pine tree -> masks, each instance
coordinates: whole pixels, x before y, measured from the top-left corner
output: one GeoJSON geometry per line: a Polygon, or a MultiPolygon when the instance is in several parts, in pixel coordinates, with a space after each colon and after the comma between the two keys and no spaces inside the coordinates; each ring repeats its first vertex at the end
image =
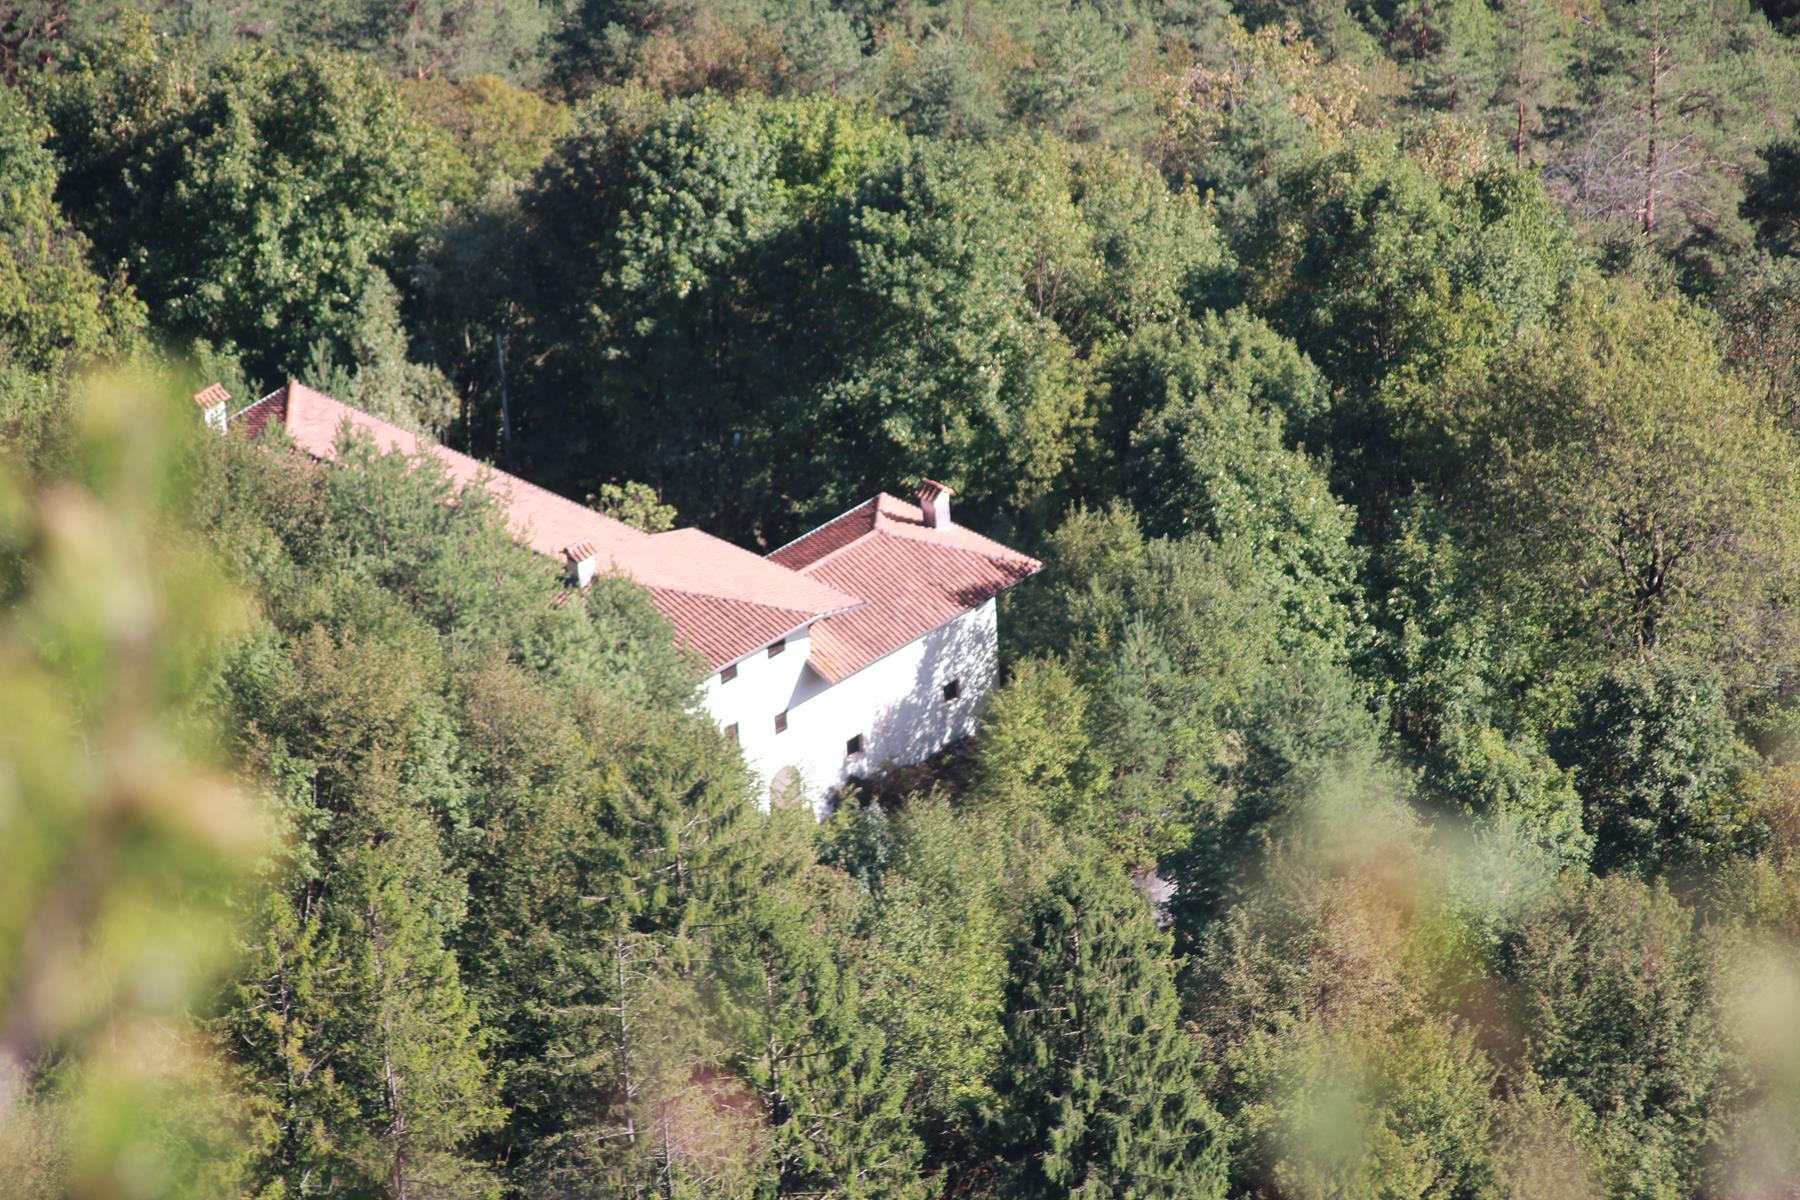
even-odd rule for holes
{"type": "Polygon", "coordinates": [[[492,1102],[475,1008],[460,985],[456,960],[445,946],[424,899],[416,893],[404,866],[374,847],[357,855],[337,904],[345,921],[349,995],[339,998],[345,1062],[357,1078],[365,1119],[354,1153],[369,1181],[382,1180],[389,1200],[431,1196],[476,1197],[492,1195],[495,1189],[484,1168],[461,1153],[471,1136],[499,1125],[501,1113],[492,1102]]]}
{"type": "Polygon", "coordinates": [[[737,1050],[736,1063],[761,1107],[771,1138],[771,1196],[899,1199],[927,1194],[919,1169],[920,1144],[901,1108],[905,1081],[884,1062],[882,1033],[861,1014],[855,977],[839,967],[797,901],[781,898],[760,901],[741,915],[720,957],[718,972],[729,1035],[737,1050]]]}
{"type": "Polygon", "coordinates": [[[1122,876],[1080,864],[1059,874],[1036,905],[1028,932],[1014,949],[1004,1015],[1005,1038],[993,1087],[998,1098],[989,1134],[1010,1179],[1006,1194],[1018,1198],[1223,1197],[1225,1163],[1217,1116],[1199,1093],[1197,1049],[1180,1027],[1168,936],[1156,928],[1147,905],[1122,876]]]}

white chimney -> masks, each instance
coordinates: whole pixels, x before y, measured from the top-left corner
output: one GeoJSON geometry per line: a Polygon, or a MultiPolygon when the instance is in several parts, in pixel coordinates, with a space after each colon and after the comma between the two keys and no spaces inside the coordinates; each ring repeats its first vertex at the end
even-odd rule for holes
{"type": "Polygon", "coordinates": [[[219,434],[223,434],[227,431],[228,408],[231,397],[228,391],[220,384],[215,382],[195,395],[193,400],[201,410],[208,428],[219,434]]]}
{"type": "Polygon", "coordinates": [[[598,551],[592,542],[582,542],[565,549],[564,553],[570,582],[578,588],[586,588],[591,582],[598,566],[598,551]]]}
{"type": "Polygon", "coordinates": [[[950,502],[953,492],[948,486],[929,479],[923,479],[917,493],[925,524],[932,528],[946,528],[952,525],[950,502]]]}

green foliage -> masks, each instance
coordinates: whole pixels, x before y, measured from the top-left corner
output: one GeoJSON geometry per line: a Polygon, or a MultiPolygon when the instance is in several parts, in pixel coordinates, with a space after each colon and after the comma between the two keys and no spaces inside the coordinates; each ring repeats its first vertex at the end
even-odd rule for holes
{"type": "Polygon", "coordinates": [[[1217,40],[1199,47],[1201,59],[1168,84],[1158,102],[1162,123],[1156,145],[1166,171],[1220,197],[1227,213],[1242,220],[1272,198],[1274,179],[1320,149],[1332,149],[1354,125],[1367,87],[1348,62],[1331,60],[1291,21],[1267,24],[1252,32],[1234,17],[1227,17],[1217,40]]]}
{"type": "Polygon", "coordinates": [[[1434,485],[1460,466],[1435,410],[1446,377],[1483,377],[1484,363],[1524,330],[1541,327],[1582,268],[1582,254],[1537,179],[1491,166],[1435,172],[1391,135],[1367,133],[1281,177],[1281,194],[1250,230],[1247,258],[1260,264],[1253,287],[1257,307],[1278,330],[1296,341],[1341,392],[1330,430],[1334,484],[1355,503],[1364,526],[1380,531],[1388,510],[1422,478],[1434,485]]]}
{"type": "Polygon", "coordinates": [[[1391,726],[1420,767],[1422,799],[1480,820],[1506,823],[1570,862],[1586,863],[1593,837],[1583,829],[1581,800],[1569,772],[1553,762],[1543,741],[1544,709],[1559,713],[1580,669],[1549,643],[1546,629],[1499,611],[1492,590],[1480,586],[1440,509],[1415,495],[1400,512],[1397,532],[1384,547],[1379,565],[1388,580],[1378,618],[1381,631],[1374,650],[1390,692],[1386,695],[1391,726]],[[1530,681],[1530,694],[1518,696],[1520,680],[1530,681]]]}
{"type": "Polygon", "coordinates": [[[1084,866],[1071,868],[1052,879],[1033,907],[1028,930],[1013,949],[1004,1005],[1004,1039],[995,1076],[991,1144],[1006,1176],[1001,1194],[1023,1197],[1224,1196],[1224,1145],[1218,1118],[1199,1093],[1196,1047],[1180,1025],[1166,936],[1155,928],[1147,903],[1119,873],[1084,866]]]}
{"type": "Polygon", "coordinates": [[[1047,577],[1014,619],[1042,639],[1036,649],[1059,651],[1067,666],[1025,667],[997,700],[989,725],[978,778],[997,799],[1034,776],[1049,786],[1036,801],[1053,814],[1069,818],[1137,865],[1187,842],[1196,821],[1205,819],[1216,801],[1210,768],[1221,750],[1220,711],[1248,691],[1251,664],[1266,655],[1274,631],[1260,621],[1205,544],[1145,539],[1130,511],[1114,508],[1105,513],[1076,513],[1053,535],[1047,577]]]}
{"type": "Polygon", "coordinates": [[[58,182],[58,163],[44,143],[51,132],[15,90],[0,94],[0,358],[33,371],[46,371],[67,363],[81,365],[94,357],[126,351],[143,313],[126,287],[99,278],[87,262],[88,242],[70,228],[52,199],[58,182]]]}
{"type": "Polygon", "coordinates": [[[1751,756],[1735,735],[1717,672],[1695,664],[1664,660],[1650,664],[1630,662],[1614,668],[1581,697],[1579,715],[1554,746],[1559,759],[1570,768],[1583,799],[1585,827],[1594,840],[1593,866],[1597,872],[1622,871],[1652,876],[1715,862],[1754,835],[1752,809],[1746,786],[1751,756]]]}
{"type": "Polygon", "coordinates": [[[974,1118],[998,1061],[1001,1034],[999,1018],[1008,947],[1023,918],[1013,897],[1033,891],[1067,858],[1058,830],[1074,828],[1014,811],[964,808],[938,795],[913,796],[904,809],[889,817],[877,808],[843,810],[834,820],[832,855],[865,881],[870,894],[856,925],[863,1016],[885,1031],[888,1059],[907,1082],[907,1110],[936,1157],[966,1154],[980,1135],[974,1118]]]}
{"type": "Polygon", "coordinates": [[[1746,182],[1746,194],[1740,207],[1743,216],[1753,223],[1759,242],[1775,255],[1792,255],[1800,246],[1800,212],[1795,203],[1795,185],[1800,176],[1800,143],[1791,135],[1770,142],[1756,152],[1763,163],[1746,182]]]}
{"type": "Polygon", "coordinates": [[[1096,832],[1105,819],[1094,808],[1103,801],[1101,771],[1105,762],[1093,744],[1087,725],[1090,697],[1060,660],[1032,658],[1017,663],[1010,679],[995,694],[983,723],[974,791],[987,802],[1007,808],[1037,807],[1058,827],[1096,832]]]}
{"type": "Polygon", "coordinates": [[[1534,335],[1492,370],[1490,381],[1451,401],[1487,468],[1468,499],[1480,561],[1506,595],[1540,610],[1553,625],[1586,627],[1609,647],[1649,655],[1667,649],[1702,655],[1723,663],[1733,681],[1752,679],[1760,668],[1730,651],[1734,644],[1786,645],[1796,505],[1788,440],[1739,381],[1725,374],[1709,331],[1680,306],[1630,286],[1579,295],[1550,334],[1534,335]]]}
{"type": "Polygon", "coordinates": [[[366,52],[378,64],[420,81],[442,75],[454,79],[502,73],[528,80],[542,71],[540,46],[550,26],[555,9],[539,0],[423,0],[400,8],[369,0],[336,0],[308,12],[306,5],[290,18],[296,39],[366,52]]]}
{"type": "Polygon", "coordinates": [[[815,269],[783,236],[791,224],[843,195],[861,173],[897,146],[899,133],[864,110],[829,100],[734,105],[710,98],[664,106],[628,93],[605,96],[589,104],[526,204],[547,281],[530,336],[547,355],[541,401],[522,427],[567,448],[571,421],[587,430],[579,444],[607,447],[608,471],[572,477],[566,490],[580,493],[619,471],[645,481],[679,509],[715,529],[757,520],[740,504],[747,487],[762,491],[780,456],[771,445],[774,399],[803,382],[813,329],[800,321],[771,326],[761,313],[773,304],[805,307],[815,269]]]}
{"type": "Polygon", "coordinates": [[[1195,392],[1174,384],[1170,404],[1147,417],[1133,436],[1133,456],[1126,491],[1153,534],[1176,536],[1197,534],[1241,552],[1267,587],[1294,638],[1339,646],[1350,644],[1359,560],[1351,544],[1352,520],[1314,463],[1283,445],[1284,424],[1278,411],[1256,411],[1248,398],[1228,385],[1195,392]]]}
{"type": "Polygon", "coordinates": [[[1551,1197],[1790,1194],[1800,1108],[1794,569],[1800,323],[1792,198],[1795,50],[1745,1],[1334,0],[432,0],[415,4],[54,0],[0,10],[0,450],[24,463],[0,500],[0,1193],[30,1195],[601,1197],[1148,1195],[1551,1197]],[[220,378],[241,401],[287,372],[651,531],[683,520],[761,548],[924,474],[957,488],[957,523],[1013,541],[1048,567],[1002,601],[1002,684],[967,750],[846,795],[824,830],[768,794],[695,703],[699,669],[639,587],[610,576],[578,593],[509,536],[491,495],[351,437],[330,469],[240,439],[166,440],[140,384],[123,407],[70,404],[71,381],[96,362],[181,355],[187,393],[220,378]],[[244,879],[208,735],[214,726],[280,837],[244,879]],[[255,602],[215,622],[218,574],[255,602]]]}
{"type": "Polygon", "coordinates": [[[1788,431],[1800,427],[1800,260],[1789,257],[1756,264],[1718,299],[1726,337],[1726,358],[1761,396],[1765,409],[1788,431]]]}
{"type": "Polygon", "coordinates": [[[58,191],[76,224],[92,237],[101,260],[121,267],[163,331],[187,339],[204,338],[241,354],[254,373],[267,376],[299,368],[315,341],[324,340],[339,360],[351,347],[359,309],[407,239],[417,234],[437,207],[453,150],[436,141],[377,72],[360,60],[318,52],[291,60],[251,51],[208,65],[152,39],[142,27],[127,26],[123,34],[97,43],[44,86],[44,104],[69,168],[58,191]]]}
{"type": "Polygon", "coordinates": [[[400,317],[398,292],[385,275],[375,274],[350,317],[345,351],[349,367],[334,361],[328,340],[314,342],[305,376],[327,393],[345,397],[356,407],[397,424],[439,435],[452,421],[457,399],[446,378],[433,366],[408,361],[406,335],[400,317]]]}
{"type": "Polygon", "coordinates": [[[1348,796],[1323,789],[1307,818],[1290,823],[1274,838],[1260,885],[1203,935],[1184,985],[1184,999],[1207,1049],[1209,1093],[1226,1117],[1236,1149],[1232,1159],[1234,1188],[1280,1187],[1285,1194],[1358,1196],[1486,1194],[1492,1184],[1493,1065],[1476,1045],[1476,1032],[1445,1011],[1438,990],[1455,991],[1473,964],[1466,928],[1434,905],[1434,875],[1464,865],[1431,860],[1406,809],[1378,791],[1348,796]]]}
{"type": "Polygon", "coordinates": [[[1285,1194],[1301,1197],[1425,1197],[1480,1194],[1490,1185],[1491,1171],[1486,1152],[1492,1124],[1492,1068],[1468,1031],[1443,1020],[1427,1020],[1401,1030],[1305,1031],[1285,1040],[1269,1069],[1270,1112],[1252,1114],[1254,1123],[1273,1119],[1267,1134],[1281,1150],[1271,1173],[1285,1194]]]}
{"type": "Polygon", "coordinates": [[[1732,159],[1745,160],[1776,131],[1777,116],[1800,90],[1800,72],[1761,14],[1747,4],[1692,3],[1687,0],[1629,0],[1598,5],[1593,20],[1577,24],[1570,94],[1549,121],[1554,148],[1547,176],[1578,214],[1592,219],[1630,223],[1645,238],[1685,254],[1700,272],[1718,269],[1704,258],[1715,247],[1728,250],[1747,239],[1734,210],[1738,188],[1713,164],[1732,159]]]}
{"type": "Polygon", "coordinates": [[[1719,1136],[1725,1065],[1713,1035],[1715,1017],[1708,989],[1704,944],[1691,915],[1668,892],[1620,877],[1588,883],[1574,882],[1520,927],[1507,961],[1527,1063],[1541,1079],[1560,1084],[1595,1121],[1605,1190],[1610,1194],[1647,1197],[1679,1193],[1682,1179],[1693,1179],[1719,1136]]]}
{"type": "Polygon", "coordinates": [[[627,480],[624,484],[607,483],[601,485],[599,491],[588,500],[596,510],[648,533],[665,532],[675,527],[677,514],[673,506],[661,504],[654,490],[643,484],[627,480]]]}
{"type": "Polygon", "coordinates": [[[399,89],[401,97],[428,122],[447,133],[467,161],[477,188],[487,188],[503,181],[527,179],[546,159],[555,140],[567,132],[573,120],[569,109],[492,74],[478,74],[464,81],[436,78],[403,82],[399,89]]]}
{"type": "Polygon", "coordinates": [[[167,393],[139,378],[95,378],[58,413],[60,454],[24,460],[12,446],[0,466],[0,1019],[0,1176],[9,1194],[188,1197],[246,1193],[245,1157],[267,1131],[263,1097],[237,1092],[235,1073],[192,1017],[231,962],[236,923],[229,897],[269,840],[253,801],[221,768],[209,701],[220,677],[222,645],[241,634],[250,614],[181,523],[186,432],[167,393]]]}
{"type": "MultiPolygon", "coordinates": [[[[1137,866],[1179,851],[1167,864],[1183,876],[1183,903],[1205,910],[1261,836],[1264,823],[1302,804],[1320,777],[1354,777],[1374,766],[1376,728],[1360,689],[1348,673],[1346,645],[1289,621],[1282,602],[1290,582],[1240,542],[1145,537],[1130,510],[1117,506],[1103,513],[1076,512],[1051,536],[1045,574],[1013,609],[1012,622],[1032,636],[1021,649],[1061,660],[1062,667],[1022,666],[1017,679],[999,694],[983,738],[976,785],[986,797],[1016,796],[1028,780],[1042,784],[1038,802],[1137,866]]],[[[1327,629],[1342,631],[1348,623],[1332,620],[1327,629]]]]}
{"type": "Polygon", "coordinates": [[[553,279],[573,271],[543,297],[555,310],[532,316],[532,344],[545,346],[545,372],[529,385],[548,400],[532,409],[558,429],[573,418],[603,437],[613,460],[704,525],[781,540],[803,516],[836,512],[876,488],[923,473],[956,487],[968,512],[1011,510],[1042,521],[1057,498],[1082,487],[1074,464],[1087,443],[1093,381],[1083,361],[1142,326],[1182,315],[1211,294],[1225,255],[1203,209],[1122,156],[1033,139],[998,148],[909,146],[894,127],[845,103],[694,100],[663,106],[628,92],[596,99],[527,204],[533,244],[553,279]],[[782,494],[790,511],[739,511],[736,498],[746,491],[782,494]]]}
{"type": "Polygon", "coordinates": [[[833,1194],[847,1197],[914,1196],[927,1192],[919,1173],[919,1145],[901,1111],[902,1079],[884,1063],[880,1030],[861,1019],[859,989],[854,978],[832,962],[828,947],[793,907],[765,899],[738,917],[733,936],[725,940],[716,968],[728,1034],[740,1049],[736,1060],[770,1130],[770,1195],[781,1197],[833,1194]]]}

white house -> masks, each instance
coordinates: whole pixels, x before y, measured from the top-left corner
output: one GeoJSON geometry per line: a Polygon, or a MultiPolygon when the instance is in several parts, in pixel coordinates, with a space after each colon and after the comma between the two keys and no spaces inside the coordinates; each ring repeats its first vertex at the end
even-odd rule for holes
{"type": "Polygon", "coordinates": [[[915,505],[882,493],[762,558],[696,529],[645,533],[292,382],[229,416],[229,395],[216,384],[194,397],[211,427],[256,437],[275,424],[298,450],[329,461],[344,426],[370,435],[381,449],[436,456],[459,487],[480,481],[502,501],[509,525],[522,542],[564,563],[571,585],[584,588],[598,574],[615,570],[644,585],[681,638],[703,657],[708,673],[700,692],[705,706],[773,790],[797,786],[821,803],[850,778],[922,761],[973,731],[996,674],[996,595],[1041,569],[1039,562],[953,523],[950,489],[926,479],[915,505]]]}

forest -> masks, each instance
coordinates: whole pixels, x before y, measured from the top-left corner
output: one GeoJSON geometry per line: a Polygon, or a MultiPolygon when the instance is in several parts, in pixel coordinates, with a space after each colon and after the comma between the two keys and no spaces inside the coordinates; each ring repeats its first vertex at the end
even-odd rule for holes
{"type": "Polygon", "coordinates": [[[956,1200],[1761,1200],[1800,1193],[1800,4],[1763,0],[0,0],[0,1200],[802,1198],[956,1200]],[[577,593],[436,465],[352,441],[333,468],[205,430],[189,396],[217,380],[244,404],[292,378],[645,529],[692,524],[761,554],[869,496],[931,476],[957,490],[959,520],[1045,561],[1000,607],[1002,678],[976,736],[935,761],[851,788],[826,820],[769,792],[694,701],[701,668],[637,585],[613,576],[577,593]]]}

